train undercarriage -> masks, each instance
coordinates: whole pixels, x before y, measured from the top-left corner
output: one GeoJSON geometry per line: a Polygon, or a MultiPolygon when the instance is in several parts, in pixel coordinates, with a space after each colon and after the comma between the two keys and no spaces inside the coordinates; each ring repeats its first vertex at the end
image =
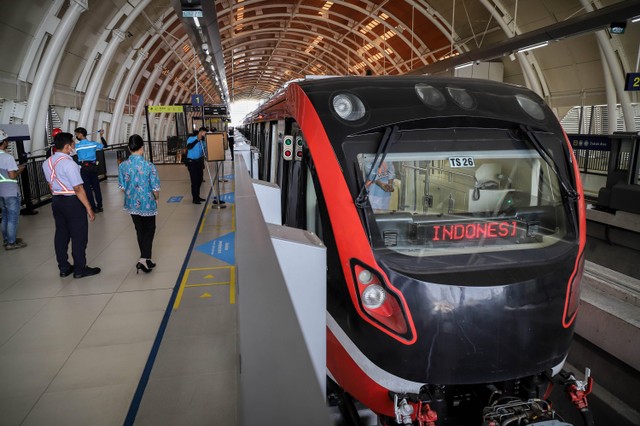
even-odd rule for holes
{"type": "Polygon", "coordinates": [[[573,374],[563,371],[551,378],[548,374],[540,374],[522,379],[490,384],[458,386],[424,385],[418,394],[389,392],[389,403],[394,405],[395,417],[378,416],[363,407],[332,380],[328,378],[328,403],[340,412],[340,420],[335,423],[340,426],[361,426],[374,424],[388,426],[404,425],[409,426],[517,426],[528,425],[551,426],[593,426],[593,420],[588,407],[587,396],[592,391],[593,381],[587,368],[584,380],[578,380],[573,374]],[[550,397],[554,388],[562,389],[567,398],[580,413],[582,423],[567,423],[555,409],[550,397]]]}

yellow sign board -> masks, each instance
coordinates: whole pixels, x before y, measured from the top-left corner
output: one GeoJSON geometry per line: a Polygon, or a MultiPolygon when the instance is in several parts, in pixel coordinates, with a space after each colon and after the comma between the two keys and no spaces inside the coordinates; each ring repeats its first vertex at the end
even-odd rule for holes
{"type": "Polygon", "coordinates": [[[148,107],[148,112],[153,113],[182,113],[183,111],[183,106],[179,105],[178,106],[170,105],[154,105],[148,107]]]}

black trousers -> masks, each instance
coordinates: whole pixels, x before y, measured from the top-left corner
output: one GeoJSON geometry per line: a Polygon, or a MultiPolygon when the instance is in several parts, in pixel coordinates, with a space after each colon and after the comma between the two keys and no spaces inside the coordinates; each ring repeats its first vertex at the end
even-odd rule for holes
{"type": "Polygon", "coordinates": [[[204,161],[202,158],[197,160],[189,160],[188,158],[186,164],[190,175],[191,187],[191,193],[194,200],[200,199],[200,188],[202,183],[203,177],[203,169],[204,161]]]}
{"type": "Polygon", "coordinates": [[[152,247],[156,226],[156,220],[155,216],[143,216],[131,214],[132,219],[136,230],[138,244],[140,251],[140,258],[148,259],[152,259],[152,247]]]}
{"type": "Polygon", "coordinates": [[[85,253],[88,240],[88,220],[86,210],[84,206],[76,196],[59,196],[53,196],[52,203],[52,210],[55,223],[55,232],[54,243],[57,261],[60,271],[64,272],[68,270],[71,266],[68,261],[68,247],[70,240],[72,247],[72,255],[74,262],[75,271],[80,271],[86,267],[86,257],[85,253]]]}
{"type": "Polygon", "coordinates": [[[83,186],[92,209],[96,210],[96,208],[102,208],[103,202],[98,174],[96,170],[96,166],[94,163],[92,167],[81,167],[81,176],[83,180],[83,186]]]}

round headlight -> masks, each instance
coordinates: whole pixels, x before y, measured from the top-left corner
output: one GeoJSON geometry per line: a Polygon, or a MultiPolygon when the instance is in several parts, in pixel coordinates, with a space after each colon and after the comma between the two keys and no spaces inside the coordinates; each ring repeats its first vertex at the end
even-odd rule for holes
{"type": "Polygon", "coordinates": [[[365,269],[363,269],[358,275],[358,279],[362,284],[366,284],[370,283],[373,277],[373,274],[369,271],[365,269]]]}
{"type": "Polygon", "coordinates": [[[336,114],[341,118],[348,121],[354,121],[362,118],[365,114],[365,107],[361,100],[356,96],[352,94],[338,94],[333,98],[332,103],[333,108],[336,114]]]}
{"type": "Polygon", "coordinates": [[[377,284],[374,284],[369,286],[363,291],[362,295],[362,299],[363,305],[367,308],[373,309],[378,308],[383,304],[386,298],[386,293],[383,287],[377,284]]]}
{"type": "Polygon", "coordinates": [[[428,106],[436,108],[441,108],[445,105],[446,101],[443,95],[439,90],[432,86],[427,84],[420,83],[415,85],[415,89],[416,93],[423,103],[428,106]]]}
{"type": "Polygon", "coordinates": [[[447,87],[447,91],[456,103],[461,107],[465,109],[470,109],[474,108],[475,104],[474,100],[468,92],[464,89],[447,87]]]}
{"type": "Polygon", "coordinates": [[[545,120],[545,115],[544,111],[540,105],[536,102],[529,98],[523,95],[515,95],[516,98],[521,108],[531,117],[537,120],[545,120]]]}

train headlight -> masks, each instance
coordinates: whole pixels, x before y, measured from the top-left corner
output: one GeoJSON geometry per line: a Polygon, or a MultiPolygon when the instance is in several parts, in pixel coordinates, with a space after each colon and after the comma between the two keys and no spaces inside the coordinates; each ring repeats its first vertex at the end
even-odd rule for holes
{"type": "Polygon", "coordinates": [[[442,108],[445,106],[446,102],[444,95],[440,91],[434,87],[427,84],[419,83],[415,85],[415,90],[417,95],[425,105],[435,108],[442,108]]]}
{"type": "Polygon", "coordinates": [[[332,101],[332,105],[335,112],[342,119],[349,121],[354,121],[363,117],[366,111],[365,107],[361,100],[355,95],[347,93],[335,95],[332,101]]]}
{"type": "Polygon", "coordinates": [[[375,309],[380,307],[384,302],[386,298],[386,293],[383,287],[377,284],[373,284],[365,288],[362,294],[362,302],[365,307],[371,309],[375,309]]]}
{"type": "Polygon", "coordinates": [[[358,280],[363,284],[368,284],[372,281],[373,277],[373,274],[369,271],[365,269],[363,269],[358,275],[358,280]]]}
{"type": "Polygon", "coordinates": [[[352,259],[352,275],[356,289],[360,313],[368,320],[377,327],[395,338],[405,339],[414,337],[414,329],[408,315],[402,307],[407,305],[403,300],[402,293],[387,283],[385,279],[378,270],[374,269],[355,259],[352,259]]]}
{"type": "Polygon", "coordinates": [[[465,89],[457,88],[447,87],[447,92],[457,104],[461,107],[465,109],[473,109],[475,106],[475,102],[473,98],[465,89]]]}
{"type": "Polygon", "coordinates": [[[543,109],[538,103],[531,99],[523,95],[515,95],[516,99],[521,107],[528,115],[536,120],[540,121],[545,119],[545,114],[543,109]]]}

